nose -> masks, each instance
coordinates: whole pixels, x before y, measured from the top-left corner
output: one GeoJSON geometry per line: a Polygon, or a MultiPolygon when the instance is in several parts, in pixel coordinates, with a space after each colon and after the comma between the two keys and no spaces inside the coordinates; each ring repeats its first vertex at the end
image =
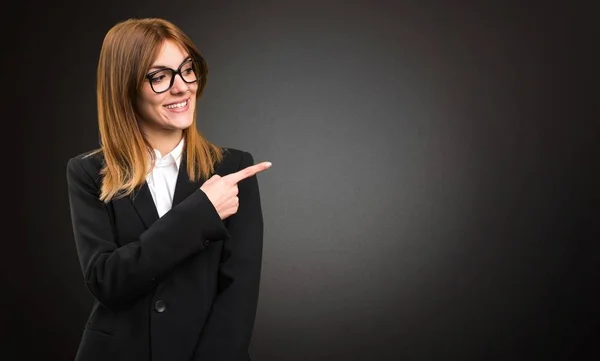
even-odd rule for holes
{"type": "Polygon", "coordinates": [[[188,84],[183,81],[182,77],[178,74],[176,74],[174,80],[173,79],[173,84],[170,90],[172,94],[179,94],[184,92],[188,90],[189,89],[188,84]]]}

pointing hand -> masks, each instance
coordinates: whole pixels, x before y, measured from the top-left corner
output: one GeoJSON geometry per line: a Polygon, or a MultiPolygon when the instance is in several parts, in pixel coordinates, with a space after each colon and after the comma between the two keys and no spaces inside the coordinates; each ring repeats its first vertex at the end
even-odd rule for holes
{"type": "Polygon", "coordinates": [[[215,174],[202,185],[200,189],[205,193],[217,211],[222,220],[236,213],[239,207],[238,190],[238,183],[243,180],[250,177],[271,167],[272,163],[268,162],[261,162],[222,177],[215,174]]]}

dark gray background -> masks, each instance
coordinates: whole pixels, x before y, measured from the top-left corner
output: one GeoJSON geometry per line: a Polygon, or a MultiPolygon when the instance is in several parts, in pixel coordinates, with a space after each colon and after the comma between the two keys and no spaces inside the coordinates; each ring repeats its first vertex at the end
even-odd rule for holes
{"type": "Polygon", "coordinates": [[[4,206],[21,220],[15,236],[6,237],[3,268],[7,346],[14,346],[13,337],[22,338],[27,346],[16,348],[11,360],[73,359],[92,299],[84,287],[72,236],[65,179],[65,164],[70,157],[98,146],[94,78],[103,34],[118,21],[131,17],[160,16],[174,22],[192,37],[208,61],[210,73],[205,95],[199,102],[199,127],[214,143],[250,151],[257,161],[270,160],[275,166],[259,176],[265,221],[264,271],[252,351],[255,360],[591,360],[600,360],[600,351],[592,345],[598,338],[599,165],[598,84],[591,71],[598,66],[592,59],[594,25],[586,22],[592,8],[571,2],[438,2],[276,1],[139,1],[80,4],[13,6],[4,26],[8,28],[4,91],[15,99],[15,110],[6,97],[3,117],[8,125],[21,125],[21,147],[8,146],[5,155],[23,167],[23,172],[6,178],[25,190],[4,206]]]}

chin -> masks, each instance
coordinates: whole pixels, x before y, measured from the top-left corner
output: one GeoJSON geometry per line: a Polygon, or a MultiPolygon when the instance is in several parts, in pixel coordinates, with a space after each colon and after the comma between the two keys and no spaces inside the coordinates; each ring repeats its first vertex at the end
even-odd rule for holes
{"type": "Polygon", "coordinates": [[[182,124],[179,128],[178,126],[178,129],[183,130],[184,130],[192,126],[193,123],[191,121],[190,123],[183,125],[182,124]]]}
{"type": "Polygon", "coordinates": [[[184,122],[172,123],[171,126],[173,130],[183,130],[189,128],[194,123],[191,121],[187,122],[184,122]]]}
{"type": "Polygon", "coordinates": [[[192,114],[184,114],[186,115],[181,114],[178,116],[173,117],[172,115],[163,116],[163,123],[170,128],[174,130],[181,129],[185,129],[193,124],[193,118],[192,114]]]}

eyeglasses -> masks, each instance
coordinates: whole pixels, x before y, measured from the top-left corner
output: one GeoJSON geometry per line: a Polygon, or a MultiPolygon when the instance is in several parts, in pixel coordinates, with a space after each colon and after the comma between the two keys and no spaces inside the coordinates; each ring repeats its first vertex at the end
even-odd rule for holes
{"type": "Polygon", "coordinates": [[[181,64],[177,70],[169,68],[164,68],[147,74],[146,77],[148,79],[152,89],[156,93],[162,93],[168,91],[173,85],[176,74],[179,75],[185,83],[193,83],[198,81],[201,77],[198,73],[196,65],[192,59],[188,59],[181,64]]]}

